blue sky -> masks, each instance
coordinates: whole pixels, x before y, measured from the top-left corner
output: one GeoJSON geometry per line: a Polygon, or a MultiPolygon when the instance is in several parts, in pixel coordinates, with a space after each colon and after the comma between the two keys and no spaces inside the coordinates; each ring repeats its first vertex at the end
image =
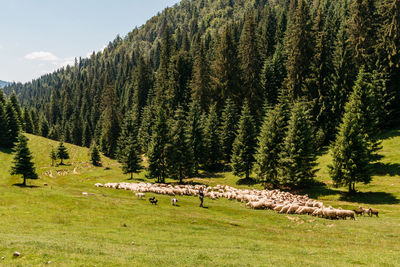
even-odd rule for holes
{"type": "Polygon", "coordinates": [[[172,6],[180,0],[68,0],[0,0],[0,80],[26,82],[52,71],[73,61],[75,57],[85,57],[94,50],[99,51],[119,34],[123,37],[136,26],[142,25],[150,18],[168,6],[172,6]]]}

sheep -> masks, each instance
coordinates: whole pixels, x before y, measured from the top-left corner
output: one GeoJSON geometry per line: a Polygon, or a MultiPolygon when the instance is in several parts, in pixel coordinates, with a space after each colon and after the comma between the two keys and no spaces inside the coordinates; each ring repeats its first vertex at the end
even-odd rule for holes
{"type": "Polygon", "coordinates": [[[137,198],[140,199],[144,198],[145,196],[145,194],[143,193],[136,193],[137,198]]]}
{"type": "Polygon", "coordinates": [[[99,183],[96,183],[95,186],[98,187],[103,187],[103,184],[99,183]]]}
{"type": "Polygon", "coordinates": [[[300,206],[296,204],[292,204],[288,210],[287,211],[288,214],[292,214],[296,212],[296,211],[300,206]]]}
{"type": "Polygon", "coordinates": [[[176,205],[178,201],[176,198],[172,198],[171,200],[171,204],[174,206],[176,206],[176,205]]]}
{"type": "Polygon", "coordinates": [[[376,215],[376,217],[379,217],[378,214],[379,213],[378,210],[370,208],[368,210],[368,214],[371,218],[373,215],[376,215]]]}
{"type": "Polygon", "coordinates": [[[352,211],[356,214],[354,215],[361,216],[363,215],[363,210],[361,209],[353,209],[352,211]]]}
{"type": "Polygon", "coordinates": [[[350,210],[345,210],[337,209],[336,212],[336,216],[345,220],[346,220],[347,216],[348,217],[351,219],[355,220],[355,212],[350,210]]]}

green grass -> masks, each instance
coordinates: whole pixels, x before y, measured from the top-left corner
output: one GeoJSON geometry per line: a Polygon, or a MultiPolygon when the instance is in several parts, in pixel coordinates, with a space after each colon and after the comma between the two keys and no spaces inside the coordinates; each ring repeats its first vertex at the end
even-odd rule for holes
{"type": "MultiPolygon", "coordinates": [[[[179,197],[179,207],[172,207],[168,196],[157,196],[160,205],[154,207],[146,200],[137,200],[132,192],[94,187],[94,183],[127,181],[128,176],[122,174],[116,161],[103,158],[103,163],[111,169],[88,167],[88,150],[67,144],[72,159],[66,161],[70,166],[50,167],[49,154],[52,146],[57,146],[56,142],[28,134],[30,147],[41,179],[27,182],[38,187],[24,188],[16,186],[22,179],[8,175],[12,155],[7,151],[0,151],[0,257],[6,257],[0,262],[0,266],[44,266],[49,260],[53,266],[261,266],[346,266],[350,265],[387,266],[400,266],[400,212],[398,200],[400,196],[400,130],[386,133],[383,141],[382,158],[377,168],[377,174],[370,185],[357,185],[361,193],[351,198],[344,196],[345,188],[333,188],[327,173],[327,165],[331,161],[328,153],[320,157],[317,179],[324,183],[306,190],[309,195],[336,207],[351,208],[361,206],[379,208],[380,218],[361,217],[356,221],[334,221],[304,216],[289,216],[298,217],[297,221],[271,211],[259,211],[247,209],[240,203],[223,199],[214,201],[205,199],[207,209],[198,208],[199,200],[193,197],[179,197]],[[69,171],[64,177],[55,175],[59,169],[69,171]],[[20,258],[12,258],[14,250],[22,253],[20,258]],[[55,178],[44,175],[51,170],[55,178]],[[85,196],[81,192],[87,192],[93,195],[85,196]],[[78,174],[73,173],[74,168],[78,174]]],[[[220,173],[193,180],[211,185],[225,184],[245,188],[249,185],[236,185],[238,180],[230,173],[220,173]]],[[[137,178],[146,180],[143,172],[137,178]]]]}

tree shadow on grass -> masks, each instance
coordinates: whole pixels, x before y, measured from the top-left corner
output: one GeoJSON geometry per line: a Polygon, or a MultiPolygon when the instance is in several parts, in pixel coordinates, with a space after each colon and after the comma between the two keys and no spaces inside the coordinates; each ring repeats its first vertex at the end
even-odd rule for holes
{"type": "Polygon", "coordinates": [[[0,148],[0,152],[7,154],[12,154],[13,152],[14,151],[10,148],[0,148]]]}
{"type": "Polygon", "coordinates": [[[307,194],[308,194],[309,197],[313,199],[317,199],[321,196],[326,196],[339,194],[342,192],[341,191],[330,188],[324,183],[322,182],[314,181],[314,182],[303,189],[298,193],[307,194]]]}
{"type": "Polygon", "coordinates": [[[384,133],[379,134],[379,139],[383,140],[392,138],[400,136],[400,129],[394,129],[396,130],[391,130],[383,132],[384,133]]]}
{"type": "Polygon", "coordinates": [[[238,185],[245,185],[252,186],[256,184],[260,183],[260,182],[252,178],[242,178],[244,179],[240,179],[235,183],[238,185]]]}
{"type": "MultiPolygon", "coordinates": [[[[210,172],[206,171],[205,171],[202,173],[197,175],[197,179],[198,178],[204,179],[209,178],[223,178],[224,176],[224,175],[217,173],[210,172]]],[[[192,177],[195,178],[196,178],[196,177],[192,177]]]]}
{"type": "Polygon", "coordinates": [[[396,204],[400,203],[400,200],[396,198],[393,194],[384,192],[358,192],[350,194],[346,192],[342,192],[342,194],[339,200],[351,202],[356,202],[370,204],[396,204]]]}
{"type": "Polygon", "coordinates": [[[400,175],[400,164],[396,163],[387,163],[377,162],[372,165],[374,175],[382,176],[387,175],[393,176],[398,175],[400,175]]]}
{"type": "Polygon", "coordinates": [[[39,188],[39,186],[33,185],[24,185],[21,183],[16,183],[12,185],[15,186],[22,188],[39,188]]]}

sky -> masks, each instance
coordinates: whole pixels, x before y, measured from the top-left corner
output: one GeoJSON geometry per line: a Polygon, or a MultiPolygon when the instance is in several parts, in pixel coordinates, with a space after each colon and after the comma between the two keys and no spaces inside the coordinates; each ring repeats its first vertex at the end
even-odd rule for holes
{"type": "Polygon", "coordinates": [[[11,82],[26,82],[74,62],[75,57],[86,57],[94,51],[100,51],[119,34],[121,38],[137,26],[141,26],[149,19],[165,8],[181,1],[177,0],[37,0],[0,0],[0,80],[11,82]]]}

